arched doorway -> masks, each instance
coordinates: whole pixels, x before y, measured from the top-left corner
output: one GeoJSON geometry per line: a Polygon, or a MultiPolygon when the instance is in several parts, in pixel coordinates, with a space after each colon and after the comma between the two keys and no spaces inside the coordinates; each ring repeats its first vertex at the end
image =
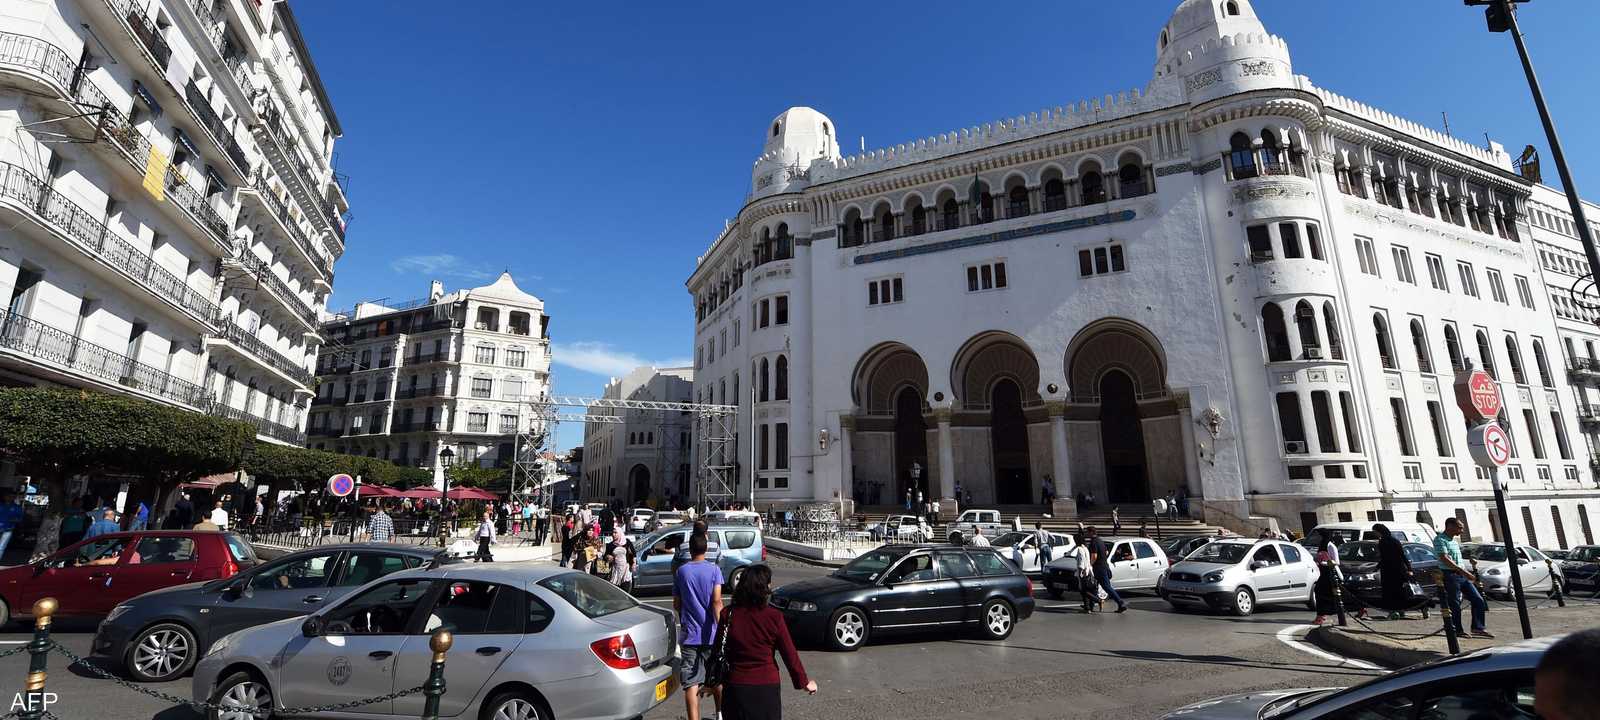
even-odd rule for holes
{"type": "Polygon", "coordinates": [[[1023,412],[1021,388],[1011,378],[1004,378],[996,382],[989,395],[991,410],[991,436],[995,473],[995,501],[1000,504],[1025,504],[1031,502],[1032,497],[1029,467],[1028,424],[1023,412]]]}
{"type": "Polygon", "coordinates": [[[923,413],[923,403],[921,393],[916,387],[907,385],[898,392],[895,400],[894,423],[894,447],[896,478],[896,499],[904,498],[907,490],[922,489],[926,498],[930,497],[927,449],[927,428],[923,413]],[[914,480],[913,465],[917,470],[914,480]]]}
{"type": "Polygon", "coordinates": [[[1144,439],[1134,382],[1126,373],[1120,370],[1111,370],[1102,377],[1100,384],[1100,420],[1102,444],[1106,473],[1108,502],[1123,503],[1149,500],[1149,482],[1144,443],[1144,439]]]}
{"type": "Polygon", "coordinates": [[[636,464],[629,472],[630,497],[632,504],[642,503],[649,497],[651,488],[651,473],[648,467],[642,464],[636,464]]]}

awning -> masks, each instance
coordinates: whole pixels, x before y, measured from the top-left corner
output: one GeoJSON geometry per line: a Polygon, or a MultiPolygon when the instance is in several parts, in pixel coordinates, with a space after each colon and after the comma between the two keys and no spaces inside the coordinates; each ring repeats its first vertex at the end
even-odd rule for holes
{"type": "Polygon", "coordinates": [[[359,487],[361,497],[397,497],[401,496],[401,492],[392,488],[383,485],[362,483],[359,487]]]}
{"type": "Polygon", "coordinates": [[[163,115],[164,111],[154,97],[152,92],[136,79],[133,88],[136,96],[146,104],[151,113],[155,117],[159,117],[163,115]]]}
{"type": "Polygon", "coordinates": [[[189,151],[193,156],[197,158],[201,157],[200,152],[195,145],[181,129],[175,127],[173,130],[177,141],[181,146],[189,151]]]}
{"type": "Polygon", "coordinates": [[[192,482],[179,484],[181,489],[212,489],[224,484],[232,482],[236,479],[236,472],[226,472],[201,477],[192,482]]]}

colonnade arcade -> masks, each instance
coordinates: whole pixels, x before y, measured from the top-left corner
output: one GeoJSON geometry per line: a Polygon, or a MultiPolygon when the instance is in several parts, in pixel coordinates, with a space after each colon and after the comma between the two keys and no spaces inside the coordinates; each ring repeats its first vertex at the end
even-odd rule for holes
{"type": "Polygon", "coordinates": [[[968,340],[946,360],[933,362],[904,342],[886,342],[867,350],[857,362],[851,382],[853,411],[843,418],[852,499],[861,505],[901,504],[909,488],[920,488],[928,498],[970,498],[976,506],[1042,504],[1044,478],[1052,478],[1059,496],[1070,500],[1076,492],[1093,492],[1103,502],[1142,502],[1189,483],[1188,392],[1168,388],[1166,359],[1160,342],[1144,327],[1122,319],[1105,319],[1088,325],[1067,344],[1065,355],[1043,359],[1060,370],[1050,375],[1067,380],[1067,389],[1041,379],[1041,355],[1019,336],[999,331],[981,332],[968,340]],[[948,381],[935,388],[930,382],[930,366],[948,372],[948,381]]]}

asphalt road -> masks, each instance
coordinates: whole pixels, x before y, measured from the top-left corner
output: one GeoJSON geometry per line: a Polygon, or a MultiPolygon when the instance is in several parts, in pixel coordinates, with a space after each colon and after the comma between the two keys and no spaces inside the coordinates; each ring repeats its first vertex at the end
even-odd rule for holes
{"type": "MultiPolygon", "coordinates": [[[[1311,614],[1303,607],[1263,610],[1247,619],[1174,612],[1152,595],[1132,594],[1128,613],[1081,615],[1073,603],[1041,599],[1038,611],[1002,643],[946,634],[876,641],[855,653],[835,653],[802,646],[802,660],[821,689],[815,697],[785,687],[785,716],[796,720],[905,715],[931,719],[985,715],[1023,720],[1031,718],[1148,718],[1184,704],[1222,694],[1269,688],[1346,685],[1376,673],[1290,646],[1279,637],[1279,631],[1309,622],[1311,614]]],[[[60,695],[51,711],[64,720],[103,718],[110,720],[194,720],[202,716],[188,708],[122,688],[52,655],[47,689],[60,695]]],[[[56,623],[54,637],[79,656],[89,651],[95,622],[65,619],[56,623]]],[[[0,659],[0,696],[9,705],[27,675],[27,653],[0,659]]],[[[774,558],[775,579],[781,583],[824,574],[829,570],[774,558]]],[[[652,720],[685,717],[681,693],[646,716],[652,720]]],[[[0,651],[16,648],[31,636],[16,624],[0,635],[0,651]]],[[[186,679],[147,687],[188,698],[191,684],[186,679]]],[[[644,601],[670,606],[669,598],[647,596],[644,601]]]]}

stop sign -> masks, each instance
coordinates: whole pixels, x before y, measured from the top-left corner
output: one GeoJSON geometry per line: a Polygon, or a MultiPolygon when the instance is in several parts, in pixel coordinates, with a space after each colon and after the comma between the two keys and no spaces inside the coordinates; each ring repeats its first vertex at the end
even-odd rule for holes
{"type": "Polygon", "coordinates": [[[1502,399],[1497,383],[1487,372],[1477,369],[1458,372],[1455,387],[1458,404],[1469,420],[1475,422],[1493,419],[1498,416],[1502,405],[1502,399]]]}

